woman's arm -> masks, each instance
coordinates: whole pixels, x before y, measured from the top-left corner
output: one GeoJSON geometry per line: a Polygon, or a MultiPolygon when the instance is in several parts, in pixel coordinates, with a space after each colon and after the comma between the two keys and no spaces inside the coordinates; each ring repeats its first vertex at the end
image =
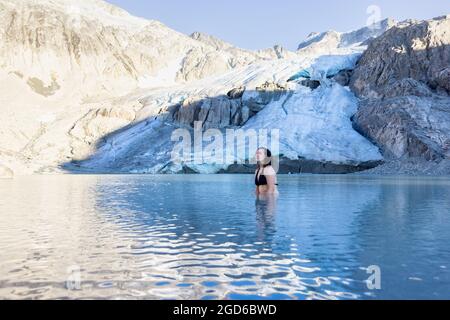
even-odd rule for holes
{"type": "Polygon", "coordinates": [[[268,167],[266,171],[267,187],[267,193],[275,193],[276,191],[276,174],[275,170],[271,167],[268,167]]]}
{"type": "Polygon", "coordinates": [[[267,193],[275,193],[276,191],[276,179],[275,175],[266,175],[267,181],[267,193]]]}

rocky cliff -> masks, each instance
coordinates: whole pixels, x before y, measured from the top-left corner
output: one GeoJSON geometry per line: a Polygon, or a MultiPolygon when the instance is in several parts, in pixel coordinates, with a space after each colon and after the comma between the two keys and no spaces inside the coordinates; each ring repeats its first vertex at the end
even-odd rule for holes
{"type": "Polygon", "coordinates": [[[354,118],[354,127],[379,146],[387,159],[405,159],[416,158],[439,163],[450,157],[450,93],[449,89],[450,77],[450,15],[427,21],[407,21],[391,29],[373,41],[360,59],[351,79],[351,87],[361,100],[359,108],[354,118]]]}
{"type": "Polygon", "coordinates": [[[356,46],[363,44],[365,45],[382,34],[387,30],[396,25],[397,22],[391,19],[386,19],[372,25],[364,27],[360,29],[343,33],[332,30],[321,33],[311,33],[306,40],[299,44],[298,49],[298,53],[305,53],[312,52],[324,54],[334,54],[338,48],[356,46]]]}

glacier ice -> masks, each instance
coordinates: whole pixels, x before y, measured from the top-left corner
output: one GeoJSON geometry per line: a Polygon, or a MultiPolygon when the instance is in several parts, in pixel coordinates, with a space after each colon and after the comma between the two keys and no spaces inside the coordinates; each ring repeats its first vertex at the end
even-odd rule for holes
{"type": "Polygon", "coordinates": [[[352,129],[351,118],[357,108],[356,97],[329,78],[342,70],[352,69],[365,47],[361,42],[374,34],[366,30],[345,35],[310,38],[310,42],[297,52],[290,52],[279,47],[256,51],[243,50],[206,35],[196,34],[191,37],[175,31],[158,22],[134,17],[119,8],[100,0],[0,0],[0,58],[1,102],[0,107],[0,162],[16,173],[64,172],[68,171],[154,173],[195,172],[213,173],[227,170],[228,164],[216,164],[207,159],[202,163],[175,164],[171,159],[171,151],[175,144],[170,135],[183,125],[170,119],[170,111],[189,99],[227,99],[227,93],[236,88],[247,88],[241,99],[231,105],[242,104],[244,117],[237,130],[280,129],[280,152],[286,160],[306,159],[313,161],[347,165],[380,160],[381,156],[376,147],[352,129]],[[322,86],[313,91],[295,82],[303,78],[319,80],[322,86]],[[251,111],[244,108],[251,103],[260,104],[251,111]],[[269,93],[262,97],[261,88],[269,93]]]}

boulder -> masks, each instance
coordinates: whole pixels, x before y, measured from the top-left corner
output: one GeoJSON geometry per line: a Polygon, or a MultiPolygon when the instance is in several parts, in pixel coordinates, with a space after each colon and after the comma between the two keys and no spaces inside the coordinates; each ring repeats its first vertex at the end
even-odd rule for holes
{"type": "Polygon", "coordinates": [[[242,98],[243,95],[246,89],[245,86],[241,86],[241,87],[230,90],[227,94],[227,96],[231,99],[238,99],[242,98]]]}
{"type": "Polygon", "coordinates": [[[265,83],[257,87],[256,88],[257,91],[271,92],[280,91],[286,91],[287,89],[287,87],[279,83],[272,82],[268,81],[265,82],[265,83]]]}
{"type": "Polygon", "coordinates": [[[301,85],[309,88],[313,90],[317,89],[321,84],[320,81],[316,80],[314,80],[307,79],[305,80],[300,81],[300,82],[301,85]]]}
{"type": "Polygon", "coordinates": [[[177,105],[174,109],[175,112],[173,117],[176,122],[182,125],[193,126],[195,121],[198,121],[198,115],[202,105],[205,102],[201,98],[197,97],[190,97],[185,100],[179,105],[177,105]]]}
{"type": "Polygon", "coordinates": [[[277,83],[271,82],[266,82],[252,91],[246,90],[244,86],[231,90],[225,95],[221,95],[213,97],[190,96],[181,103],[167,107],[167,120],[171,121],[179,125],[193,127],[196,121],[202,121],[204,130],[214,128],[220,129],[230,127],[238,127],[242,126],[251,118],[273,101],[279,101],[288,91],[287,87],[277,83]]]}
{"type": "Polygon", "coordinates": [[[347,69],[339,71],[335,76],[334,76],[331,78],[339,84],[343,86],[349,86],[351,79],[352,73],[353,75],[353,70],[347,69]]]}
{"type": "Polygon", "coordinates": [[[171,115],[171,119],[178,125],[194,127],[194,123],[200,120],[203,124],[203,129],[217,128],[218,129],[234,126],[241,126],[249,119],[250,115],[248,108],[243,106],[241,99],[235,99],[231,100],[226,96],[220,96],[216,97],[191,97],[185,100],[180,104],[170,107],[168,111],[171,115]]]}
{"type": "Polygon", "coordinates": [[[256,91],[248,91],[244,93],[243,98],[243,102],[254,115],[263,109],[263,108],[273,101],[278,101],[284,96],[288,93],[289,89],[285,86],[281,84],[267,81],[263,84],[257,87],[256,86],[256,91]]]}

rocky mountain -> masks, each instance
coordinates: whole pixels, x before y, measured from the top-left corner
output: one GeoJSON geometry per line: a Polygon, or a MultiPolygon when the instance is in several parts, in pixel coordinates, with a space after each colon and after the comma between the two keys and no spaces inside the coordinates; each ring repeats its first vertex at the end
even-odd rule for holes
{"type": "MultiPolygon", "coordinates": [[[[244,56],[228,51],[222,51],[173,30],[156,21],[150,21],[134,17],[121,9],[99,0],[0,0],[0,79],[2,83],[0,94],[2,101],[0,120],[2,124],[0,131],[0,152],[7,162],[12,162],[17,171],[28,171],[29,164],[22,166],[24,162],[33,161],[32,168],[45,166],[49,163],[53,166],[60,160],[71,156],[70,129],[78,119],[91,111],[93,105],[124,95],[140,88],[172,86],[227,72],[237,67],[246,65],[258,59],[255,55],[244,56]]],[[[132,110],[118,115],[113,112],[107,118],[109,122],[100,125],[99,134],[104,134],[129,122],[132,110]]]]}
{"type": "Polygon", "coordinates": [[[259,50],[255,52],[238,48],[233,45],[215,37],[201,32],[195,32],[190,36],[194,39],[211,46],[215,48],[220,51],[226,51],[231,53],[235,56],[246,58],[249,60],[258,60],[262,59],[267,60],[278,59],[293,58],[297,55],[295,53],[288,50],[279,45],[276,45],[272,48],[265,49],[259,50]]]}
{"type": "Polygon", "coordinates": [[[312,52],[326,54],[333,54],[338,48],[355,46],[366,45],[372,40],[376,38],[397,24],[397,22],[391,19],[386,19],[377,23],[360,29],[344,33],[335,31],[333,30],[321,33],[311,33],[306,40],[299,44],[297,51],[301,53],[312,52]]]}
{"type": "MultiPolygon", "coordinates": [[[[377,148],[352,128],[351,118],[357,108],[357,99],[349,90],[337,82],[337,77],[343,77],[344,71],[353,68],[360,54],[357,47],[336,49],[334,56],[323,56],[319,54],[304,54],[289,58],[257,61],[246,66],[220,76],[212,77],[173,88],[141,91],[118,100],[116,108],[126,113],[124,106],[133,101],[141,105],[132,124],[105,136],[92,136],[92,144],[77,147],[76,161],[69,164],[69,170],[88,170],[108,172],[160,173],[187,172],[250,172],[252,168],[242,164],[252,155],[236,155],[231,163],[216,163],[213,157],[191,150],[183,163],[174,163],[171,159],[171,152],[175,147],[171,137],[176,130],[181,128],[189,131],[193,135],[196,120],[202,122],[201,130],[215,129],[225,134],[227,129],[240,129],[246,131],[280,129],[280,172],[346,173],[370,168],[379,164],[382,158],[377,148]],[[201,164],[193,160],[202,158],[201,164]],[[242,165],[232,165],[235,160],[242,165]],[[304,76],[292,77],[300,73],[304,76]]],[[[76,131],[80,142],[84,140],[86,129],[99,122],[92,114],[80,121],[76,131]]],[[[219,154],[228,154],[235,146],[224,143],[219,146],[219,154]]],[[[237,148],[248,147],[249,143],[243,142],[237,148]]],[[[218,48],[227,49],[219,42],[218,48]]]]}
{"type": "Polygon", "coordinates": [[[450,152],[450,15],[427,21],[409,21],[394,27],[372,42],[358,63],[351,80],[351,88],[361,99],[360,107],[354,118],[355,127],[372,141],[378,145],[387,159],[406,159],[417,158],[438,163],[449,160],[450,152]]]}
{"type": "MultiPolygon", "coordinates": [[[[157,22],[133,17],[124,11],[101,0],[0,0],[0,78],[4,84],[0,89],[0,171],[5,175],[56,172],[178,173],[183,172],[247,172],[253,170],[244,162],[249,160],[250,154],[235,154],[231,162],[219,163],[208,153],[189,150],[183,162],[174,162],[172,153],[176,146],[173,136],[180,128],[193,135],[198,128],[204,134],[215,132],[226,133],[229,128],[246,132],[279,129],[280,172],[348,173],[375,167],[384,160],[379,148],[387,155],[386,148],[364,124],[361,111],[365,109],[366,85],[374,92],[384,92],[381,81],[375,85],[368,84],[372,79],[364,76],[373,65],[364,57],[380,46],[375,37],[396,32],[391,21],[383,21],[376,30],[372,26],[348,33],[332,33],[308,39],[297,52],[291,52],[279,46],[259,51],[243,50],[205,33],[195,33],[188,37],[157,22]],[[349,88],[350,83],[362,103],[349,88]],[[203,124],[200,128],[195,127],[198,120],[203,124]],[[369,42],[369,50],[363,55],[369,42]]],[[[436,69],[424,87],[413,86],[412,92],[431,91],[432,99],[444,101],[445,69],[439,79],[436,69]]],[[[210,136],[204,143],[206,151],[216,147],[216,154],[230,154],[235,148],[253,152],[251,142],[244,140],[235,145],[213,143],[210,136]]],[[[411,77],[391,87],[404,91],[410,81],[425,81],[419,77],[411,77]]],[[[440,108],[438,103],[430,102],[430,109],[440,108]]],[[[417,95],[406,99],[420,99],[417,95]]],[[[443,139],[444,133],[435,139],[443,139]]]]}
{"type": "Polygon", "coordinates": [[[70,86],[71,93],[75,87],[83,95],[104,93],[108,97],[113,90],[115,95],[128,92],[133,89],[151,84],[164,84],[164,79],[171,84],[178,80],[199,79],[227,71],[235,67],[245,65],[256,60],[257,56],[242,57],[242,52],[235,54],[230,50],[220,50],[175,31],[156,21],[149,21],[134,17],[119,8],[99,0],[44,0],[40,1],[28,0],[2,0],[0,4],[1,12],[1,54],[4,68],[24,80],[33,91],[44,96],[54,95],[70,86]],[[195,61],[198,65],[192,66],[195,61]]]}

